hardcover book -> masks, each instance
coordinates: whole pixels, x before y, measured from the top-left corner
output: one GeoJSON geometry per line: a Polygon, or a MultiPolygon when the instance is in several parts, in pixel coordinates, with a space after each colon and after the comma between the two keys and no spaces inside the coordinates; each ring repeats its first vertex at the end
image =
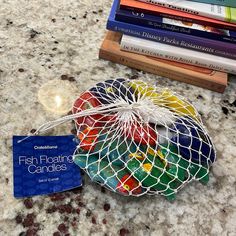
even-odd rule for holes
{"type": "Polygon", "coordinates": [[[161,29],[174,32],[186,34],[216,40],[232,43],[236,43],[236,32],[224,29],[221,29],[209,26],[206,26],[194,23],[186,22],[168,18],[160,17],[146,13],[119,9],[117,9],[115,20],[124,22],[134,24],[150,28],[157,29],[161,29]]]}
{"type": "Polygon", "coordinates": [[[192,0],[190,1],[199,2],[213,4],[226,6],[235,7],[236,7],[236,1],[234,0],[192,0]]]}
{"type": "Polygon", "coordinates": [[[159,58],[166,59],[183,63],[199,66],[224,72],[234,74],[236,75],[236,65],[235,60],[224,58],[200,52],[195,52],[191,50],[168,45],[139,38],[126,35],[123,35],[121,42],[121,49],[127,51],[145,55],[153,56],[159,58]]]}
{"type": "MultiPolygon", "coordinates": [[[[155,29],[127,23],[118,21],[115,20],[115,14],[117,9],[119,5],[119,0],[114,0],[110,15],[107,24],[107,28],[108,30],[120,32],[128,35],[142,38],[167,44],[190,49],[203,52],[220,56],[225,57],[236,59],[236,44],[228,43],[215,40],[205,39],[198,37],[190,35],[163,30],[155,29]]],[[[146,4],[149,5],[151,4],[146,4]]]]}
{"type": "Polygon", "coordinates": [[[120,8],[122,9],[126,9],[136,11],[134,10],[144,12],[168,18],[184,21],[189,22],[193,22],[204,25],[209,25],[218,28],[234,30],[236,30],[236,24],[231,23],[218,20],[198,15],[191,14],[186,12],[183,12],[163,7],[138,1],[136,0],[120,0],[120,8]]]}
{"type": "Polygon", "coordinates": [[[218,72],[213,70],[185,64],[156,58],[123,51],[120,50],[120,45],[121,35],[120,33],[108,31],[103,42],[99,51],[99,58],[111,61],[117,63],[125,65],[136,69],[141,70],[155,74],[172,79],[209,89],[214,91],[223,93],[227,85],[227,74],[222,72],[218,72]]]}
{"type": "Polygon", "coordinates": [[[144,2],[163,7],[169,8],[175,10],[181,11],[196,15],[199,15],[211,18],[234,23],[236,22],[236,8],[233,8],[224,6],[208,4],[204,3],[192,2],[184,0],[175,1],[163,0],[137,0],[143,2],[144,2]]]}

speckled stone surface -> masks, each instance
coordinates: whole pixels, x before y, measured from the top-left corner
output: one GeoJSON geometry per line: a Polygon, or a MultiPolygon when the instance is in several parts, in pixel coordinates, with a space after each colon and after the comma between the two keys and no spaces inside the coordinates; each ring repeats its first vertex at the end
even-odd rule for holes
{"type": "MultiPolygon", "coordinates": [[[[165,235],[215,235],[232,236],[236,235],[236,139],[235,135],[236,125],[236,79],[231,77],[228,87],[223,95],[192,86],[144,73],[105,61],[98,60],[98,50],[104,35],[106,20],[111,4],[111,0],[86,0],[74,1],[70,0],[50,1],[46,0],[34,1],[13,0],[9,1],[2,0],[0,10],[0,137],[1,153],[0,176],[0,235],[55,235],[150,235],[154,236],[165,235]],[[203,120],[213,139],[218,152],[218,159],[211,171],[209,184],[205,187],[195,181],[179,193],[175,202],[171,203],[160,197],[125,198],[109,192],[92,183],[85,177],[84,187],[76,190],[50,196],[40,196],[29,199],[14,199],[12,192],[12,134],[26,134],[48,120],[55,119],[58,115],[46,110],[38,100],[38,92],[41,86],[53,79],[66,80],[78,89],[72,96],[76,96],[82,91],[98,81],[117,77],[133,78],[137,77],[163,87],[167,86],[190,99],[202,115],[203,120]]],[[[69,123],[48,132],[52,135],[71,133],[71,124],[69,123]]]]}

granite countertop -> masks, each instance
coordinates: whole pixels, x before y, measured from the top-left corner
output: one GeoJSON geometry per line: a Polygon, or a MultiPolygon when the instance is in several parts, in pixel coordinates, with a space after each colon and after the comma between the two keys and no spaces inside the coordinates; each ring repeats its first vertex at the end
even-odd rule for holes
{"type": "MultiPolygon", "coordinates": [[[[223,235],[231,236],[236,235],[236,124],[236,78],[230,78],[228,87],[223,95],[192,86],[134,70],[102,60],[98,60],[98,49],[105,33],[105,26],[111,2],[107,0],[98,0],[74,1],[70,0],[50,1],[45,0],[37,1],[12,0],[1,2],[0,17],[0,106],[1,110],[0,127],[1,160],[0,171],[0,235],[120,235],[223,235]],[[209,184],[204,186],[197,182],[193,182],[180,191],[175,202],[169,202],[160,196],[152,196],[137,198],[126,198],[110,192],[93,183],[84,175],[84,186],[75,190],[49,196],[39,196],[27,199],[14,199],[12,192],[12,135],[23,135],[45,122],[60,116],[66,109],[60,113],[46,108],[43,101],[47,101],[48,94],[39,95],[40,88],[51,80],[55,87],[63,87],[69,103],[83,91],[98,81],[117,77],[139,78],[162,87],[167,86],[190,99],[202,115],[203,120],[211,135],[216,146],[218,159],[211,171],[209,184]]],[[[59,134],[71,134],[71,123],[52,129],[48,134],[54,135],[59,134]]]]}

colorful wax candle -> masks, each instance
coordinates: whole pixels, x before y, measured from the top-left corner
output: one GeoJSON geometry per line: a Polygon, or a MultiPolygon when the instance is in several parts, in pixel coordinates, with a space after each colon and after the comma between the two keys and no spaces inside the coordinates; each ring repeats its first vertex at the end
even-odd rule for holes
{"type": "Polygon", "coordinates": [[[194,107],[188,102],[183,98],[181,99],[172,92],[171,91],[167,89],[159,93],[156,89],[155,87],[150,86],[145,83],[141,81],[130,81],[129,84],[133,89],[138,97],[141,96],[149,97],[153,102],[155,104],[159,106],[167,107],[168,108],[175,113],[179,115],[186,115],[198,120],[200,119],[198,113],[194,107]]]}
{"type": "Polygon", "coordinates": [[[177,146],[182,157],[200,164],[207,165],[211,165],[215,161],[216,155],[213,145],[210,138],[206,132],[204,131],[202,127],[193,120],[187,117],[181,117],[176,120],[173,126],[169,128],[171,132],[171,139],[173,143],[177,146]]]}
{"type": "Polygon", "coordinates": [[[170,200],[176,199],[175,198],[175,192],[173,188],[175,188],[175,186],[174,182],[165,172],[164,164],[156,158],[153,159],[153,164],[149,161],[145,160],[146,161],[141,161],[135,158],[130,158],[130,159],[127,164],[127,167],[132,174],[133,174],[136,179],[138,179],[142,186],[150,188],[152,190],[156,190],[163,194],[164,195],[170,200]]]}
{"type": "Polygon", "coordinates": [[[130,152],[134,152],[136,150],[136,146],[131,142],[129,140],[125,140],[123,136],[118,136],[109,134],[105,133],[107,134],[102,134],[97,141],[96,146],[95,144],[94,152],[96,152],[99,154],[99,158],[102,159],[108,160],[111,164],[115,165],[122,166],[124,165],[126,161],[125,158],[130,152]]]}
{"type": "Polygon", "coordinates": [[[115,80],[107,80],[103,82],[101,82],[97,84],[92,89],[91,87],[90,91],[95,94],[102,104],[107,104],[114,103],[115,101],[123,99],[129,103],[133,103],[131,102],[135,101],[135,95],[130,88],[125,85],[126,84],[126,80],[122,78],[119,78],[115,80]]]}
{"type": "Polygon", "coordinates": [[[93,151],[97,142],[99,135],[100,130],[95,128],[88,127],[84,129],[79,131],[78,132],[77,136],[80,142],[79,145],[80,148],[87,151],[93,151]]]}
{"type": "Polygon", "coordinates": [[[136,122],[132,122],[128,128],[124,131],[128,138],[133,141],[140,145],[148,145],[155,146],[157,143],[157,132],[151,124],[144,124],[136,122]]]}

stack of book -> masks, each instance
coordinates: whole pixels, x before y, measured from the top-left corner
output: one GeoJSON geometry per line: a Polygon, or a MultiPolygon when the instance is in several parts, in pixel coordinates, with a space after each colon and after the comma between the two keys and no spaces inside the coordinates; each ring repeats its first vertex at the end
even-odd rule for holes
{"type": "Polygon", "coordinates": [[[188,83],[213,90],[219,92],[223,92],[227,85],[228,74],[236,74],[236,1],[232,0],[197,0],[193,1],[143,0],[114,0],[107,24],[108,31],[102,44],[100,50],[99,57],[108,60],[162,76],[188,83]]]}

